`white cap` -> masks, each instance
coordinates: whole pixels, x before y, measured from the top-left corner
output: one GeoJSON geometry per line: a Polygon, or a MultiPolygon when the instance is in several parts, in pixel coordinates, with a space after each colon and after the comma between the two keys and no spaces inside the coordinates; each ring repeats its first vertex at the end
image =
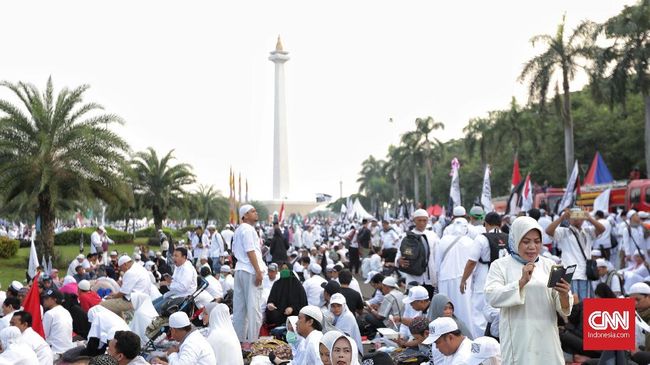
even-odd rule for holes
{"type": "Polygon", "coordinates": [[[608,267],[607,261],[605,259],[599,258],[600,259],[596,259],[597,268],[598,267],[608,267]]]}
{"type": "MultiPolygon", "coordinates": [[[[71,283],[76,283],[76,281],[73,276],[69,275],[68,275],[64,277],[63,284],[64,286],[71,283]]],[[[12,285],[13,287],[13,282],[12,285]]]]}
{"type": "Polygon", "coordinates": [[[110,256],[116,256],[118,255],[117,251],[111,251],[110,254],[110,256]]]}
{"type": "Polygon", "coordinates": [[[420,286],[415,286],[410,289],[409,288],[408,297],[404,298],[403,301],[404,304],[409,304],[415,301],[420,300],[429,300],[429,296],[428,292],[424,287],[420,286]]]}
{"type": "Polygon", "coordinates": [[[412,218],[425,217],[429,218],[429,215],[426,210],[422,209],[418,209],[413,212],[412,218]]]}
{"type": "Polygon", "coordinates": [[[104,226],[102,225],[103,226],[99,226],[98,229],[103,232],[105,233],[107,232],[104,226]]]}
{"type": "Polygon", "coordinates": [[[633,209],[632,209],[628,211],[626,217],[628,218],[626,219],[631,219],[634,214],[637,214],[637,211],[633,209]]]}
{"type": "Polygon", "coordinates": [[[134,259],[137,261],[141,260],[141,255],[137,253],[135,254],[134,255],[134,259]]]}
{"type": "Polygon", "coordinates": [[[16,280],[12,281],[10,286],[15,290],[18,291],[22,289],[23,288],[23,284],[18,281],[14,281],[16,280]]]}
{"type": "Polygon", "coordinates": [[[244,204],[246,205],[242,205],[239,209],[239,215],[241,219],[246,213],[255,208],[253,206],[249,204],[244,204]]]}
{"type": "Polygon", "coordinates": [[[648,219],[650,216],[650,214],[648,212],[642,211],[638,213],[639,217],[642,219],[648,219]]]}
{"type": "Polygon", "coordinates": [[[317,275],[321,274],[322,270],[322,268],[319,264],[313,263],[312,262],[309,266],[309,271],[310,271],[316,275],[317,275]]]}
{"type": "Polygon", "coordinates": [[[209,230],[213,229],[216,229],[216,226],[212,224],[209,225],[205,228],[209,230]]]}
{"type": "Polygon", "coordinates": [[[183,328],[190,325],[191,324],[188,317],[186,313],[182,311],[180,311],[173,313],[169,318],[169,324],[171,328],[183,328]]]}
{"type": "Polygon", "coordinates": [[[429,325],[429,336],[421,343],[428,345],[433,343],[441,337],[442,335],[458,330],[458,326],[455,320],[449,317],[440,317],[432,321],[429,325]]]}
{"type": "Polygon", "coordinates": [[[319,307],[312,305],[307,305],[301,309],[299,313],[302,314],[306,315],[314,319],[320,323],[322,325],[323,320],[323,316],[321,311],[319,307]]]}
{"type": "Polygon", "coordinates": [[[485,361],[496,357],[500,357],[501,352],[499,343],[493,338],[485,336],[475,339],[471,344],[470,356],[465,362],[465,364],[470,365],[479,365],[485,361]]]}
{"type": "Polygon", "coordinates": [[[334,266],[336,265],[332,264],[327,264],[326,269],[326,271],[332,271],[334,270],[334,266]]]}
{"type": "Polygon", "coordinates": [[[346,299],[341,293],[334,293],[330,298],[330,304],[338,304],[345,305],[347,304],[346,299]]]}
{"type": "Polygon", "coordinates": [[[156,251],[155,254],[157,256],[162,256],[162,255],[161,251],[156,251]]]}
{"type": "Polygon", "coordinates": [[[90,291],[90,282],[87,280],[81,280],[78,284],[78,289],[85,291],[90,291]]]}
{"type": "Polygon", "coordinates": [[[394,277],[390,276],[383,278],[382,284],[390,287],[397,288],[398,288],[398,285],[394,277]]]}
{"type": "Polygon", "coordinates": [[[598,249],[594,249],[591,251],[591,255],[594,256],[602,256],[602,254],[600,250],[598,249]]]}
{"type": "Polygon", "coordinates": [[[628,291],[628,294],[637,294],[650,295],[650,286],[644,282],[638,282],[634,284],[633,284],[628,291]]]}
{"type": "Polygon", "coordinates": [[[83,254],[78,254],[76,258],[77,260],[82,259],[82,260],[86,258],[85,257],[83,254]]]}
{"type": "Polygon", "coordinates": [[[127,255],[122,255],[118,260],[118,266],[121,266],[126,263],[132,261],[131,257],[130,257],[127,255]]]}
{"type": "Polygon", "coordinates": [[[460,206],[457,206],[453,208],[453,216],[456,217],[462,217],[466,216],[466,211],[464,207],[460,206]]]}
{"type": "Polygon", "coordinates": [[[226,265],[222,265],[220,268],[220,272],[223,273],[230,273],[231,271],[231,270],[230,266],[226,265]]]}

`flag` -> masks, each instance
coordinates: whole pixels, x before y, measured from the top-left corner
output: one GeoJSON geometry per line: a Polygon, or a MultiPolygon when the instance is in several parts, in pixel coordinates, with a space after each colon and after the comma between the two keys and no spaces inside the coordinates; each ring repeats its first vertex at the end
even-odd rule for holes
{"type": "Polygon", "coordinates": [[[609,201],[611,192],[611,188],[608,188],[601,193],[597,196],[593,203],[593,211],[599,211],[599,210],[606,214],[609,210],[609,201]]]}
{"type": "Polygon", "coordinates": [[[29,277],[33,279],[35,277],[37,269],[39,265],[39,261],[38,261],[36,249],[35,246],[33,238],[31,241],[30,253],[29,258],[28,269],[28,273],[29,277]]]}
{"type": "Polygon", "coordinates": [[[240,205],[242,202],[242,190],[241,177],[241,173],[239,173],[238,184],[239,190],[238,201],[240,205]]]}
{"type": "Polygon", "coordinates": [[[23,302],[23,307],[25,311],[30,313],[32,317],[32,324],[31,328],[42,337],[45,338],[44,333],[42,322],[41,310],[40,303],[40,295],[38,282],[38,278],[40,274],[33,278],[33,284],[27,294],[23,302]]]}
{"type": "Polygon", "coordinates": [[[564,209],[569,208],[574,205],[576,198],[577,193],[575,188],[579,189],[578,176],[578,162],[576,159],[573,169],[566,187],[565,192],[558,206],[557,213],[561,213],[564,209]]]}
{"type": "Polygon", "coordinates": [[[519,213],[520,209],[520,201],[523,189],[524,183],[526,181],[520,181],[518,185],[517,185],[512,189],[506,205],[506,214],[513,215],[519,213]]]}
{"type": "Polygon", "coordinates": [[[387,208],[384,212],[384,214],[383,219],[387,221],[390,221],[391,220],[390,213],[388,209],[387,208]]]}
{"type": "Polygon", "coordinates": [[[278,216],[278,222],[281,223],[282,223],[284,219],[285,209],[284,200],[281,205],[280,210],[278,216]]]}
{"type": "Polygon", "coordinates": [[[533,208],[533,192],[532,185],[530,177],[530,174],[527,174],[524,184],[522,193],[521,197],[521,209],[526,212],[533,208]]]}
{"type": "Polygon", "coordinates": [[[52,256],[49,256],[48,264],[47,267],[47,271],[48,275],[51,275],[52,271],[52,256]]]}
{"type": "Polygon", "coordinates": [[[610,183],[614,181],[614,180],[602,157],[598,151],[596,153],[588,171],[584,179],[584,185],[592,185],[610,183]]]}
{"type": "Polygon", "coordinates": [[[518,159],[518,155],[515,155],[512,174],[511,185],[511,190],[515,187],[520,183],[522,179],[521,177],[518,159]]]}
{"type": "Polygon", "coordinates": [[[81,253],[83,253],[84,249],[84,248],[83,231],[80,232],[79,251],[81,253]]]}
{"type": "Polygon", "coordinates": [[[491,212],[494,210],[493,205],[491,201],[491,193],[490,174],[490,170],[489,165],[486,165],[485,171],[480,202],[485,212],[491,212]]]}
{"type": "Polygon", "coordinates": [[[249,201],[248,196],[248,181],[246,178],[245,185],[245,202],[248,202],[249,201]]]}
{"type": "Polygon", "coordinates": [[[454,158],[451,162],[451,168],[452,170],[450,174],[452,178],[450,188],[449,201],[450,207],[449,211],[453,211],[453,208],[461,205],[461,194],[459,180],[459,170],[460,164],[457,158],[454,158]]]}

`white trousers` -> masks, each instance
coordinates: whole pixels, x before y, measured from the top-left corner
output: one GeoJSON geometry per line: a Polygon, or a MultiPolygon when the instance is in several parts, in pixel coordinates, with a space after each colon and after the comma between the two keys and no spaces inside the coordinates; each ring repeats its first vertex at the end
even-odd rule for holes
{"type": "Polygon", "coordinates": [[[484,314],[484,308],[486,304],[484,292],[472,292],[471,302],[472,308],[472,318],[471,329],[473,333],[474,338],[484,336],[485,331],[487,324],[484,314]]]}
{"type": "Polygon", "coordinates": [[[236,270],[234,277],[233,300],[233,326],[240,342],[246,342],[250,343],[256,341],[259,337],[259,333],[262,322],[262,314],[261,310],[263,286],[255,286],[255,275],[241,270],[236,270]]]}

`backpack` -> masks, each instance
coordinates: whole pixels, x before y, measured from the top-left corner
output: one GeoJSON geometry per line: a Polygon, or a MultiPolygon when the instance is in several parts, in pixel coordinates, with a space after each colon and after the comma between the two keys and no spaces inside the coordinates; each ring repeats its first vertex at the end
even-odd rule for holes
{"type": "Polygon", "coordinates": [[[621,274],[613,270],[607,273],[605,284],[611,289],[611,284],[614,276],[616,276],[619,278],[620,284],[621,295],[625,295],[625,286],[624,288],[625,280],[624,275],[621,274]]]}
{"type": "Polygon", "coordinates": [[[504,233],[500,232],[491,232],[482,234],[487,238],[490,248],[490,259],[488,263],[479,258],[479,262],[490,266],[492,262],[499,258],[499,253],[502,249],[507,251],[508,247],[508,235],[504,233]]]}
{"type": "Polygon", "coordinates": [[[405,273],[416,276],[422,275],[427,270],[427,259],[428,259],[422,238],[426,239],[423,235],[419,235],[412,232],[407,232],[406,237],[401,241],[400,248],[401,257],[409,262],[408,267],[400,267],[399,270],[405,273]]]}

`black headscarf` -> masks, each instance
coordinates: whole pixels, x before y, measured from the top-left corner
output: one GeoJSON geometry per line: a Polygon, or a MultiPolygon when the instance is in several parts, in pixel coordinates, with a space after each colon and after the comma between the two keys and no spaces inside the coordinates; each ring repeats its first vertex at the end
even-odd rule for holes
{"type": "Polygon", "coordinates": [[[291,271],[287,277],[278,279],[273,285],[268,298],[267,303],[272,303],[279,309],[275,310],[280,314],[274,322],[282,323],[286,322],[286,317],[284,314],[285,309],[289,307],[293,308],[293,312],[292,315],[297,315],[302,308],[308,304],[306,294],[304,288],[298,278],[291,271]]]}

